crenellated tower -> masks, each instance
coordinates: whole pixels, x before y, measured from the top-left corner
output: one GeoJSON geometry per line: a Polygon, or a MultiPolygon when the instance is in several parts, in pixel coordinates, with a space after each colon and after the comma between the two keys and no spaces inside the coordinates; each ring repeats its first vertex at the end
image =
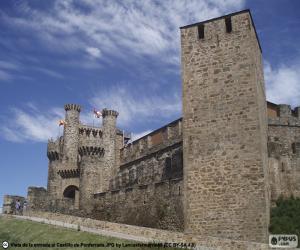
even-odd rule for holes
{"type": "Polygon", "coordinates": [[[47,150],[47,156],[49,160],[48,169],[48,176],[47,191],[49,196],[52,197],[57,197],[60,195],[61,183],[61,179],[60,179],[58,174],[56,173],[59,171],[60,161],[62,157],[61,151],[62,147],[62,140],[60,137],[59,139],[55,141],[51,140],[48,141],[47,150]]]}
{"type": "Polygon", "coordinates": [[[64,138],[63,149],[63,164],[66,164],[72,168],[73,168],[78,165],[77,164],[79,135],[79,117],[81,109],[80,105],[74,104],[67,104],[64,106],[66,113],[65,118],[65,122],[63,138],[64,138]]]}
{"type": "Polygon", "coordinates": [[[116,159],[116,140],[117,132],[116,123],[118,115],[118,112],[113,110],[104,109],[102,110],[103,122],[103,146],[105,151],[104,156],[104,161],[105,163],[103,171],[103,191],[108,190],[109,186],[109,181],[113,174],[117,172],[116,159]]]}

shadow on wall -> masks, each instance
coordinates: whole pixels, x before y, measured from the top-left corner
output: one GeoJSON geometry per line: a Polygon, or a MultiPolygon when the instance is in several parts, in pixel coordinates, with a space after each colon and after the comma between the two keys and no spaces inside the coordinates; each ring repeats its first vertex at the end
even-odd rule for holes
{"type": "Polygon", "coordinates": [[[154,228],[176,231],[183,231],[183,209],[181,197],[179,196],[176,198],[171,199],[167,199],[163,196],[153,196],[146,201],[144,200],[125,202],[121,209],[120,207],[120,203],[109,204],[109,206],[105,206],[99,207],[95,206],[92,215],[94,219],[106,220],[108,221],[154,228]]]}

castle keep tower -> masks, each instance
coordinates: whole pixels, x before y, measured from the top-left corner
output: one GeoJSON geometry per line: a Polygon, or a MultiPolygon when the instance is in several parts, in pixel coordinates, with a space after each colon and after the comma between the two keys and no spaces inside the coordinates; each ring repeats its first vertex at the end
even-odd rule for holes
{"type": "Polygon", "coordinates": [[[74,168],[77,164],[78,149],[79,133],[79,114],[81,110],[81,106],[74,104],[66,104],[64,108],[65,108],[66,112],[65,121],[66,123],[64,128],[64,132],[63,139],[64,137],[63,150],[63,163],[67,163],[70,167],[74,168]]]}
{"type": "Polygon", "coordinates": [[[187,26],[181,28],[181,49],[183,82],[183,144],[184,166],[184,201],[185,231],[220,237],[251,241],[266,242],[268,234],[269,206],[269,190],[267,164],[267,124],[265,94],[261,53],[260,47],[249,9],[245,11],[187,26]]]}

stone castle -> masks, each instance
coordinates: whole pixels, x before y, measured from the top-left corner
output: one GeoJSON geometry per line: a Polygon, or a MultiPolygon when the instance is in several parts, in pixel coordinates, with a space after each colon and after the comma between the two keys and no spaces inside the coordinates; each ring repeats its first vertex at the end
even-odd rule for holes
{"type": "MultiPolygon", "coordinates": [[[[27,199],[30,209],[70,214],[121,223],[227,238],[260,242],[267,242],[270,207],[278,197],[300,196],[300,108],[293,109],[288,105],[266,102],[261,49],[250,11],[246,10],[180,28],[181,34],[181,48],[183,103],[183,118],[172,122],[127,145],[128,138],[116,126],[118,111],[102,109],[103,127],[86,126],[80,122],[81,106],[74,104],[65,104],[65,122],[63,136],[56,140],[48,142],[47,155],[49,159],[47,189],[29,186],[27,199]]],[[[5,196],[4,205],[4,212],[9,212],[13,196],[5,196]]]]}

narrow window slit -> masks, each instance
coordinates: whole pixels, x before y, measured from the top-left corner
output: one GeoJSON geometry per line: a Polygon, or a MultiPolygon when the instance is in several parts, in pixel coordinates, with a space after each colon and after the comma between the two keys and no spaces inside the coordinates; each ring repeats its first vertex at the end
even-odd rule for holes
{"type": "Polygon", "coordinates": [[[232,26],[231,17],[227,17],[225,18],[226,32],[228,33],[232,32],[232,26]]]}
{"type": "Polygon", "coordinates": [[[199,26],[198,24],[198,38],[200,39],[204,39],[204,24],[200,24],[199,26]]]}

